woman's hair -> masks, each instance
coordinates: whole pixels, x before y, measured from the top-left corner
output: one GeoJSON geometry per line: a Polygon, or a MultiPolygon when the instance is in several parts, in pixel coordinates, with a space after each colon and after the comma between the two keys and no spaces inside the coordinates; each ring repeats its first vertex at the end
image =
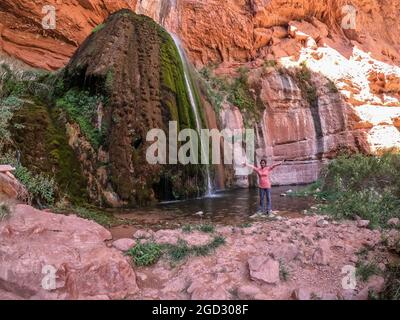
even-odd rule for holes
{"type": "Polygon", "coordinates": [[[263,158],[260,162],[260,164],[264,163],[267,164],[267,161],[264,159],[263,158]]]}

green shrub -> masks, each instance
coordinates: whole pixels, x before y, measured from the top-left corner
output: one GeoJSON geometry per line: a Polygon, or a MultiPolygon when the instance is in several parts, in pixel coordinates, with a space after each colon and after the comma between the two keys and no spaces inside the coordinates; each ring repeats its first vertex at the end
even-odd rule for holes
{"type": "Polygon", "coordinates": [[[220,236],[216,236],[210,243],[203,245],[197,246],[193,246],[189,247],[187,243],[182,240],[178,241],[177,245],[166,245],[167,251],[169,256],[173,262],[178,262],[183,260],[192,255],[195,256],[207,256],[211,254],[214,250],[221,246],[225,244],[225,238],[220,236]]]}
{"type": "Polygon", "coordinates": [[[313,107],[317,105],[318,100],[317,89],[313,83],[312,80],[312,74],[310,70],[307,66],[305,62],[303,63],[302,63],[300,68],[296,71],[295,75],[303,96],[309,103],[311,107],[313,107]]]}
{"type": "Polygon", "coordinates": [[[100,103],[104,103],[104,98],[99,95],[92,95],[86,91],[80,91],[75,89],[71,89],[61,98],[57,100],[56,105],[59,108],[66,110],[69,116],[79,125],[82,132],[96,150],[102,144],[104,137],[104,130],[98,130],[95,126],[97,119],[97,108],[100,103]]]}
{"type": "Polygon", "coordinates": [[[11,133],[9,129],[10,122],[14,114],[14,112],[22,106],[22,101],[18,98],[14,96],[8,96],[8,97],[0,99],[0,150],[2,150],[5,145],[12,143],[11,138],[11,133]]]}
{"type": "Polygon", "coordinates": [[[188,257],[191,253],[191,249],[185,241],[181,240],[179,240],[177,244],[168,246],[167,249],[168,254],[172,261],[177,262],[181,261],[188,257]]]}
{"type": "Polygon", "coordinates": [[[199,71],[206,88],[205,90],[208,97],[216,112],[219,113],[223,103],[226,100],[238,108],[243,112],[249,112],[253,115],[257,115],[257,102],[251,93],[248,83],[248,75],[249,69],[245,67],[240,67],[238,70],[239,76],[232,81],[214,76],[209,68],[206,67],[199,71]]]}
{"type": "Polygon", "coordinates": [[[386,273],[387,274],[386,279],[386,283],[382,296],[383,299],[388,300],[400,300],[400,264],[396,264],[398,265],[390,265],[386,273]]]}
{"type": "Polygon", "coordinates": [[[199,232],[200,231],[206,233],[214,233],[215,229],[215,226],[214,226],[210,224],[203,224],[198,227],[199,232]]]}
{"type": "Polygon", "coordinates": [[[185,225],[182,227],[182,231],[185,233],[191,233],[196,229],[195,226],[189,225],[185,225]]]}
{"type": "Polygon", "coordinates": [[[400,218],[400,154],[385,153],[381,156],[369,156],[360,154],[348,155],[342,155],[332,161],[322,173],[321,180],[316,184],[308,189],[304,190],[303,194],[310,195],[314,192],[314,195],[323,203],[319,207],[320,211],[330,214],[338,219],[354,219],[358,216],[371,222],[371,227],[386,227],[388,220],[394,217],[400,218]]]}
{"type": "Polygon", "coordinates": [[[38,203],[42,205],[49,205],[53,204],[55,199],[56,185],[55,180],[43,174],[34,174],[15,160],[9,153],[5,155],[0,157],[0,164],[8,164],[14,166],[16,170],[13,173],[16,178],[25,186],[30,195],[31,199],[38,203]]]}
{"type": "Polygon", "coordinates": [[[216,235],[211,242],[204,245],[196,246],[189,246],[187,242],[181,239],[180,238],[176,244],[167,244],[161,245],[154,242],[138,243],[135,247],[127,252],[133,259],[134,263],[138,266],[148,266],[157,263],[163,254],[166,254],[173,263],[181,262],[191,256],[206,256],[211,254],[217,248],[225,244],[225,238],[216,235]]]}
{"type": "Polygon", "coordinates": [[[277,63],[275,60],[265,60],[264,63],[264,67],[269,68],[276,68],[278,64],[277,63]]]}
{"type": "Polygon", "coordinates": [[[210,68],[205,67],[198,73],[201,77],[203,90],[208,98],[215,111],[218,113],[221,111],[223,102],[224,102],[228,93],[229,86],[226,80],[213,76],[210,68]]]}
{"type": "Polygon", "coordinates": [[[356,275],[359,278],[363,281],[368,281],[371,276],[380,274],[381,272],[379,268],[375,263],[371,262],[362,262],[357,264],[356,275]]]}
{"type": "Polygon", "coordinates": [[[230,88],[230,92],[228,97],[228,101],[237,107],[242,111],[248,111],[254,113],[257,108],[256,101],[250,92],[248,84],[248,69],[243,67],[238,69],[239,77],[235,79],[234,83],[230,88]]]}
{"type": "Polygon", "coordinates": [[[327,85],[329,90],[330,90],[331,93],[338,93],[339,91],[336,85],[332,80],[328,79],[328,85],[327,85]]]}
{"type": "Polygon", "coordinates": [[[156,243],[152,242],[142,243],[138,242],[135,246],[126,253],[127,255],[131,256],[134,262],[138,266],[147,266],[155,264],[160,258],[162,254],[162,249],[160,245],[156,243]]]}

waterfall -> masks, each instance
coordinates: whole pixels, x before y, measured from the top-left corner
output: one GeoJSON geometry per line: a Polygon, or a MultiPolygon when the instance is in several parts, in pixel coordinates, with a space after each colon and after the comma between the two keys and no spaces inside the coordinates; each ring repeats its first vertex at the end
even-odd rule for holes
{"type": "MultiPolygon", "coordinates": [[[[184,75],[186,87],[188,92],[191,106],[195,119],[196,125],[196,129],[200,137],[202,126],[201,119],[198,107],[195,98],[194,93],[194,89],[193,84],[190,77],[190,73],[188,61],[185,53],[178,38],[175,34],[171,34],[179,53],[183,66],[184,75]]],[[[207,196],[213,196],[213,188],[210,171],[209,164],[204,167],[206,168],[207,190],[207,196]]],[[[201,150],[203,152],[205,152],[205,147],[203,143],[200,138],[201,150]]]]}

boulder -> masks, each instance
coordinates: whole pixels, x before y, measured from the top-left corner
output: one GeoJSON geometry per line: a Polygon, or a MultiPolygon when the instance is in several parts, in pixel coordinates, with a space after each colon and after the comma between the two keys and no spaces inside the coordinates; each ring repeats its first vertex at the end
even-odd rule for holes
{"type": "Polygon", "coordinates": [[[272,248],[271,250],[271,254],[274,259],[278,261],[283,261],[286,263],[288,263],[294,260],[298,257],[300,252],[298,246],[297,246],[293,244],[282,244],[284,245],[279,245],[272,248]]]}
{"type": "Polygon", "coordinates": [[[0,290],[4,290],[23,299],[122,299],[137,292],[137,288],[135,273],[127,259],[119,251],[107,247],[105,241],[111,239],[111,233],[94,222],[85,220],[74,216],[66,216],[40,211],[26,205],[16,205],[15,210],[9,219],[0,223],[0,290]]]}
{"type": "Polygon", "coordinates": [[[257,256],[249,259],[248,262],[250,273],[251,280],[258,281],[268,284],[278,284],[280,281],[280,267],[279,262],[267,256],[257,256]]]}
{"type": "Polygon", "coordinates": [[[132,239],[124,238],[126,239],[120,239],[113,242],[112,246],[116,249],[120,251],[125,252],[129,250],[135,246],[136,242],[132,239]]]}
{"type": "Polygon", "coordinates": [[[154,239],[157,243],[162,244],[177,244],[178,241],[180,237],[180,232],[177,230],[158,230],[154,235],[154,239]]]}
{"type": "Polygon", "coordinates": [[[134,239],[149,239],[153,237],[154,236],[154,232],[152,231],[139,230],[135,232],[133,236],[134,239]]]}

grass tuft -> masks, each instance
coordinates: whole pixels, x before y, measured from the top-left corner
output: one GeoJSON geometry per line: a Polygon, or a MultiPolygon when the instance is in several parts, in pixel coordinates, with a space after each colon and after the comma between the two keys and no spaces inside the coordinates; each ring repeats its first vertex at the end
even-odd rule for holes
{"type": "Polygon", "coordinates": [[[356,275],[358,278],[365,282],[369,280],[369,278],[373,276],[374,275],[379,275],[381,272],[379,268],[375,263],[371,262],[361,262],[357,264],[356,275]]]}
{"type": "Polygon", "coordinates": [[[125,254],[131,256],[136,266],[149,266],[155,264],[160,258],[162,254],[162,248],[159,244],[152,242],[143,243],[139,242],[131,249],[125,254]]]}

